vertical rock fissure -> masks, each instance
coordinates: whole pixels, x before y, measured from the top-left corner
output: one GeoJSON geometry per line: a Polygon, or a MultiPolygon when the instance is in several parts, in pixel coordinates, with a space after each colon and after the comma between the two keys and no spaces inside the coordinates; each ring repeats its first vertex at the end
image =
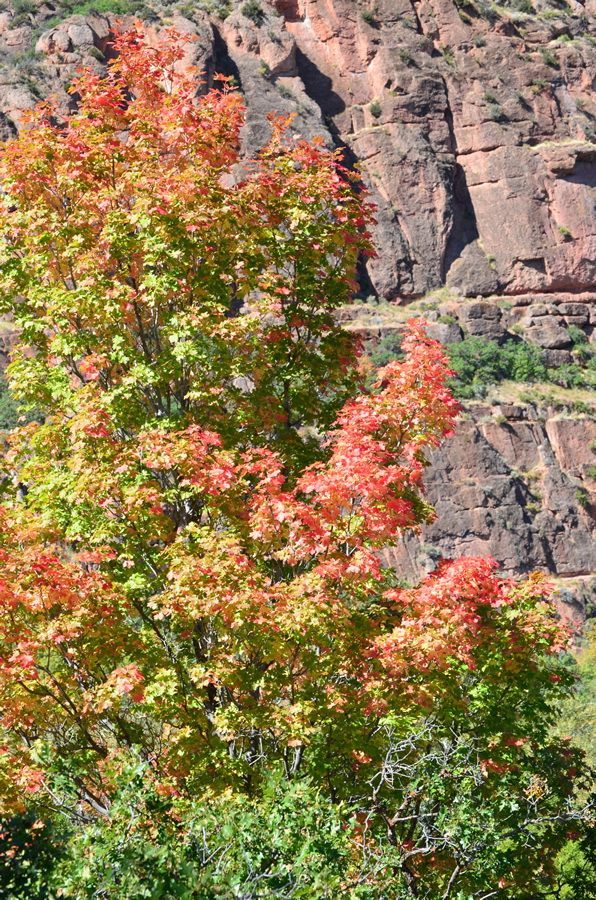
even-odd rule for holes
{"type": "Polygon", "coordinates": [[[217,27],[213,25],[213,57],[215,68],[215,74],[233,77],[239,89],[242,90],[242,83],[240,73],[229,52],[228,47],[221,33],[217,27]]]}
{"type": "Polygon", "coordinates": [[[422,35],[425,33],[420,19],[418,14],[416,0],[410,0],[410,2],[416,25],[417,32],[422,35]]]}
{"type": "Polygon", "coordinates": [[[447,275],[454,261],[460,257],[466,246],[478,239],[479,235],[474,207],[467,183],[466,174],[463,167],[458,161],[458,149],[448,85],[446,79],[442,77],[445,95],[445,119],[449,134],[450,149],[454,157],[452,184],[452,219],[451,228],[445,246],[441,262],[441,280],[445,283],[447,275]]]}

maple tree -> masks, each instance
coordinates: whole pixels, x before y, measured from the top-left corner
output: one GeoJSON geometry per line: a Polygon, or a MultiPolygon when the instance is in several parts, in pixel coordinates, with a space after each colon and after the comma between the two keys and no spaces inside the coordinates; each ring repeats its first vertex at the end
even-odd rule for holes
{"type": "MultiPolygon", "coordinates": [[[[267,794],[273,773],[314,790],[343,822],[348,843],[338,851],[335,829],[327,831],[344,866],[332,889],[379,897],[391,878],[395,895],[481,895],[489,876],[496,897],[548,882],[554,856],[581,813],[572,801],[583,783],[580,755],[567,743],[548,738],[556,704],[574,681],[561,656],[567,640],[538,577],[518,584],[499,577],[492,562],[475,558],[443,563],[417,587],[404,587],[378,554],[399,532],[433,518],[420,486],[427,453],[453,429],[458,407],[446,385],[450,372],[440,346],[412,321],[403,342],[403,358],[382,367],[366,390],[358,340],[334,315],[352,296],[358,255],[372,253],[367,229],[373,210],[336,152],[289,136],[287,120],[271,120],[271,142],[251,161],[239,155],[242,97],[225,83],[198,96],[195,74],[183,65],[186,37],[168,29],[153,43],[137,28],[116,37],[116,55],[104,77],[83,72],[72,86],[78,110],[64,119],[48,102],[38,105],[22,135],[1,151],[0,301],[19,329],[8,373],[14,396],[39,415],[7,435],[0,547],[0,709],[3,729],[0,782],[3,815],[65,813],[80,829],[119,828],[119,810],[140,804],[133,831],[169,848],[183,870],[180,846],[192,849],[195,824],[233,807],[240,818],[267,794]],[[132,778],[136,797],[122,801],[132,778]]],[[[145,896],[127,881],[134,869],[121,873],[109,896],[145,896]]]]}

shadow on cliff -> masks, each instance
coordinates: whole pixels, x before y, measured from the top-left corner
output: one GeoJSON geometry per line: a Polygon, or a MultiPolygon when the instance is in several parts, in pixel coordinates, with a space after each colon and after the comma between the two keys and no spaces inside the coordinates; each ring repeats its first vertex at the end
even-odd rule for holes
{"type": "Polygon", "coordinates": [[[461,164],[457,162],[458,152],[456,135],[450,101],[449,88],[447,82],[443,77],[446,104],[445,109],[445,121],[449,132],[451,151],[454,155],[454,163],[452,187],[452,223],[446,246],[441,268],[441,275],[443,284],[452,265],[461,255],[466,247],[478,239],[479,234],[474,206],[469,190],[465,171],[461,164]]]}
{"type": "Polygon", "coordinates": [[[332,89],[332,80],[319,69],[314,62],[310,59],[297,47],[296,52],[297,67],[308,95],[316,102],[324,116],[331,117],[338,115],[346,109],[345,101],[332,89]]]}
{"type": "MultiPolygon", "coordinates": [[[[236,64],[232,59],[229,53],[227,45],[219,30],[214,25],[213,30],[213,58],[214,72],[217,74],[232,77],[240,90],[242,86],[239,69],[236,64]]],[[[210,78],[207,87],[211,87],[212,76],[210,78]]]]}
{"type": "MultiPolygon", "coordinates": [[[[351,148],[346,144],[333,118],[345,111],[346,105],[342,97],[332,89],[332,80],[319,69],[314,62],[310,59],[297,47],[296,52],[296,59],[298,71],[303,83],[307,94],[317,105],[321,111],[326,126],[336,147],[342,151],[344,166],[353,170],[359,159],[351,148]]],[[[368,271],[366,260],[360,256],[357,266],[357,278],[359,286],[358,295],[363,296],[375,296],[376,292],[368,271]]]]}
{"type": "Polygon", "coordinates": [[[453,207],[453,219],[443,262],[443,280],[454,262],[459,258],[467,245],[478,239],[479,235],[475,213],[468,187],[465,173],[461,165],[456,162],[454,172],[452,189],[453,207]]]}
{"type": "Polygon", "coordinates": [[[579,157],[572,172],[564,176],[564,180],[571,183],[585,185],[591,188],[596,187],[596,161],[589,158],[583,158],[579,157]]]}
{"type": "Polygon", "coordinates": [[[345,111],[346,105],[342,97],[333,90],[331,78],[325,74],[297,46],[296,51],[296,61],[299,74],[303,82],[307,94],[318,106],[321,112],[328,130],[336,147],[340,148],[344,154],[344,163],[352,169],[358,160],[351,148],[343,140],[341,134],[334,121],[334,117],[345,111]]]}

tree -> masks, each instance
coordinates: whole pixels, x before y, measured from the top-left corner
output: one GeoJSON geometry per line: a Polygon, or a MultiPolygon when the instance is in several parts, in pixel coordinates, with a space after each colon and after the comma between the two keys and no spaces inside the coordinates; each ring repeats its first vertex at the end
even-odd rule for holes
{"type": "Polygon", "coordinates": [[[173,891],[169,846],[177,846],[179,896],[207,896],[259,874],[255,897],[270,889],[335,892],[338,881],[355,896],[424,896],[483,896],[489,883],[496,896],[525,896],[548,879],[552,859],[582,812],[572,803],[584,779],[577,752],[548,736],[556,702],[574,681],[559,656],[566,639],[537,578],[518,585],[498,577],[490,560],[445,562],[418,587],[403,588],[377,554],[402,529],[416,527],[434,515],[420,489],[426,454],[451,431],[458,407],[445,383],[451,374],[439,345],[412,322],[402,343],[404,357],[381,368],[372,389],[365,389],[357,339],[338,324],[335,311],[351,297],[358,255],[372,253],[367,232],[372,209],[336,153],[288,136],[286,122],[273,119],[271,141],[253,161],[238,156],[242,101],[226,84],[197,97],[194,76],[181,67],[184,37],[167,30],[154,47],[135,29],[116,38],[116,56],[104,78],[85,73],[72,86],[79,108],[65,120],[47,103],[35,110],[27,129],[3,150],[0,297],[20,329],[8,374],[16,399],[43,414],[9,435],[0,555],[0,705],[4,733],[0,781],[5,816],[36,809],[44,822],[58,811],[74,824],[73,853],[87,853],[89,834],[104,851],[87,866],[61,871],[62,884],[83,897],[89,870],[116,896],[160,883],[173,891]],[[294,845],[273,832],[278,801],[300,827],[314,856],[309,884],[294,845]],[[315,819],[301,812],[301,797],[329,812],[317,851],[315,819]],[[115,873],[112,854],[125,846],[138,870],[115,873]],[[182,873],[199,871],[211,888],[183,891],[182,873]],[[230,838],[229,809],[251,823],[230,838]],[[195,836],[211,822],[205,851],[195,836]]]}

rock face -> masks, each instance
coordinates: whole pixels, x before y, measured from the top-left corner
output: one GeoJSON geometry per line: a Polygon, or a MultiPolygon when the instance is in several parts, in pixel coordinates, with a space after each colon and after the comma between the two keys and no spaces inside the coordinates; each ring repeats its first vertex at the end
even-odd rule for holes
{"type": "MultiPolygon", "coordinates": [[[[184,64],[195,66],[202,90],[212,84],[215,73],[234,75],[247,100],[247,118],[242,140],[249,154],[268,139],[268,113],[294,114],[293,130],[309,138],[320,134],[328,144],[343,147],[348,164],[358,164],[378,210],[374,237],[379,254],[362,274],[363,292],[389,302],[392,311],[439,290],[442,304],[428,303],[431,335],[448,344],[469,336],[497,342],[519,335],[541,349],[548,367],[571,365],[578,334],[592,341],[596,314],[596,132],[594,14],[593,0],[506,0],[509,6],[496,6],[484,0],[227,0],[183,6],[154,5],[147,22],[150,33],[165,22],[196,36],[184,64]]],[[[595,455],[593,405],[583,399],[499,397],[468,404],[458,432],[433,458],[426,485],[439,517],[420,537],[411,536],[387,553],[408,577],[418,577],[441,554],[492,554],[511,573],[541,568],[574,584],[575,596],[586,596],[588,575],[595,570],[593,531],[595,455]]],[[[49,92],[62,97],[65,108],[74,102],[64,89],[82,62],[101,71],[111,51],[110,38],[122,18],[107,14],[60,16],[60,5],[37,0],[24,4],[9,0],[0,17],[0,140],[15,135],[28,108],[49,92]]],[[[378,335],[387,327],[382,321],[371,325],[378,335]]]]}
{"type": "MultiPolygon", "coordinates": [[[[438,559],[465,555],[492,556],[510,574],[540,570],[551,574],[565,594],[566,612],[577,623],[587,614],[596,616],[596,557],[595,526],[596,498],[596,394],[585,388],[566,389],[549,384],[528,385],[505,381],[490,388],[482,399],[466,401],[454,436],[433,453],[425,478],[427,496],[437,511],[436,521],[402,539],[384,554],[406,580],[414,580],[434,568],[438,559]]],[[[430,337],[452,346],[467,338],[490,342],[496,353],[502,344],[523,343],[521,336],[542,349],[542,357],[553,370],[576,364],[578,357],[572,338],[586,341],[591,332],[596,296],[556,294],[470,300],[450,298],[424,304],[430,337]]],[[[393,306],[351,311],[352,326],[373,344],[399,331],[412,306],[403,310],[400,322],[393,306]]],[[[590,352],[587,342],[579,344],[590,352]]]]}
{"type": "Polygon", "coordinates": [[[388,553],[407,577],[415,577],[431,565],[434,556],[487,555],[496,557],[508,572],[543,570],[565,577],[588,576],[596,570],[596,546],[593,539],[594,479],[589,477],[591,451],[588,446],[596,441],[596,424],[586,416],[573,416],[553,410],[497,403],[497,418],[493,409],[477,404],[467,406],[467,414],[454,435],[433,456],[426,480],[428,496],[437,510],[437,522],[425,528],[421,541],[412,535],[388,553]],[[592,492],[578,486],[584,479],[592,486],[592,492]]]}
{"type": "Polygon", "coordinates": [[[362,164],[379,208],[379,261],[371,266],[372,285],[384,296],[420,295],[446,282],[460,286],[468,295],[589,289],[594,283],[595,234],[593,207],[594,169],[592,77],[596,69],[593,45],[587,41],[588,22],[584,8],[578,4],[562,19],[551,9],[529,15],[485,8],[481,3],[444,0],[381,0],[370,6],[343,0],[297,0],[295,4],[278,3],[297,45],[298,68],[308,91],[332,122],[333,131],[362,164]]]}
{"type": "Polygon", "coordinates": [[[596,569],[596,549],[593,526],[596,497],[594,475],[590,476],[586,456],[595,457],[588,445],[596,443],[596,423],[585,417],[569,418],[553,411],[506,405],[496,422],[488,409],[468,407],[466,420],[461,422],[455,436],[435,453],[426,480],[428,496],[437,510],[437,522],[424,528],[421,536],[410,535],[386,552],[386,557],[406,579],[415,580],[434,567],[438,558],[465,555],[492,556],[511,574],[540,570],[557,576],[554,582],[568,591],[564,602],[574,601],[566,611],[578,624],[587,615],[596,615],[596,587],[593,576],[596,569]],[[577,487],[583,478],[592,490],[577,487]]]}

